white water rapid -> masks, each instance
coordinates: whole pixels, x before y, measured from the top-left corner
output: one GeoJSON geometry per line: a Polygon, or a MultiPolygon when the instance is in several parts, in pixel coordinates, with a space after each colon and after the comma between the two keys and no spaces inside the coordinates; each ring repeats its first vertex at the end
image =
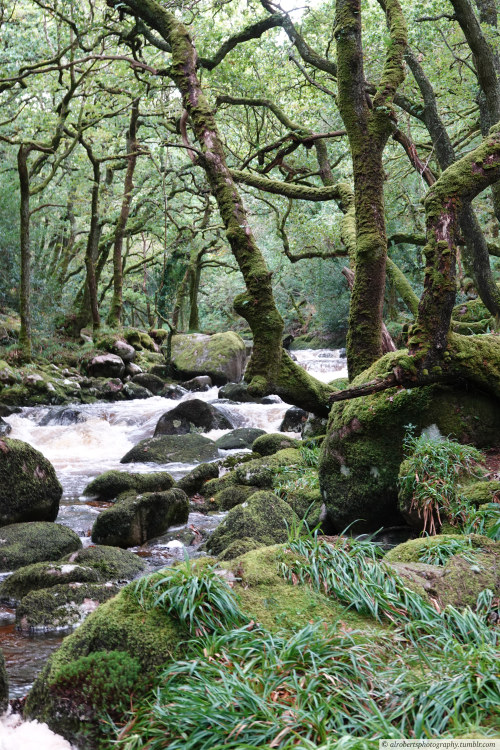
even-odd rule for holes
{"type": "MultiPolygon", "coordinates": [[[[101,508],[82,495],[84,488],[95,476],[112,469],[135,472],[168,471],[177,479],[194,467],[188,464],[120,464],[121,457],[141,440],[152,436],[158,419],[181,402],[159,397],[143,400],[73,406],[81,415],[81,421],[68,425],[50,424],[42,427],[41,422],[54,407],[28,407],[6,419],[12,427],[11,437],[25,441],[37,449],[52,462],[64,489],[57,522],[70,527],[79,534],[84,545],[90,544],[90,530],[101,508]]],[[[0,646],[4,652],[9,678],[11,699],[24,696],[49,655],[60,642],[63,636],[28,637],[17,632],[14,626],[14,612],[0,605],[0,646]]],[[[217,387],[205,392],[187,393],[181,400],[199,398],[212,403],[227,415],[234,427],[256,427],[269,432],[276,432],[289,405],[274,397],[274,402],[269,404],[227,403],[217,398],[217,387]]],[[[0,750],[71,750],[70,744],[37,722],[22,722],[18,715],[6,713],[0,720],[0,750]]],[[[168,533],[141,548],[140,555],[154,568],[162,567],[183,558],[184,552],[193,553],[193,548],[185,545],[187,528],[192,527],[207,532],[216,527],[224,514],[205,516],[199,513],[190,513],[187,526],[169,529],[168,533]]],[[[298,363],[312,375],[324,382],[347,375],[345,359],[338,350],[300,350],[293,353],[298,363]]],[[[217,430],[205,434],[215,440],[229,430],[217,430]]]]}

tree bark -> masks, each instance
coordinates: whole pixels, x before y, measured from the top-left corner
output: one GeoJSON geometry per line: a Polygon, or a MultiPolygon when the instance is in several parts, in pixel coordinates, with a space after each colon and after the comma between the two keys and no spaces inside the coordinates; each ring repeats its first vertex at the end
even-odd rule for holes
{"type": "Polygon", "coordinates": [[[31,360],[32,350],[31,317],[31,257],[30,234],[30,190],[27,160],[30,149],[22,144],[19,149],[17,158],[20,189],[20,251],[21,257],[20,280],[20,314],[21,322],[19,342],[23,357],[27,360],[31,360]]]}

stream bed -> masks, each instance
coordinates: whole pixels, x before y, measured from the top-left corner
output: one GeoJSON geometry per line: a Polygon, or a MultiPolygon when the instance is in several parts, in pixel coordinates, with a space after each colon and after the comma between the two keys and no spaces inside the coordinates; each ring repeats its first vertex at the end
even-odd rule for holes
{"type": "MultiPolygon", "coordinates": [[[[103,506],[82,495],[83,490],[93,478],[106,471],[114,469],[133,472],[169,471],[176,480],[192,469],[195,464],[154,464],[142,463],[120,464],[121,457],[141,440],[152,436],[158,419],[182,401],[197,398],[212,403],[227,415],[234,427],[253,427],[276,433],[289,406],[276,396],[270,404],[227,403],[217,398],[218,387],[204,392],[188,392],[180,401],[160,397],[115,403],[78,404],[73,408],[81,414],[80,421],[69,425],[41,424],[56,407],[45,406],[24,408],[21,413],[6,418],[13,430],[9,436],[29,443],[51,461],[64,490],[57,522],[69,527],[79,535],[84,546],[89,545],[92,525],[103,506]]],[[[50,654],[60,643],[65,634],[27,636],[15,630],[13,610],[0,606],[0,646],[3,651],[9,678],[11,699],[24,697],[50,654]]],[[[199,542],[219,524],[225,514],[190,513],[187,525],[170,528],[166,534],[134,550],[147,561],[150,571],[167,566],[187,555],[198,555],[199,542]]],[[[293,352],[299,364],[324,383],[346,375],[346,361],[339,350],[304,350],[293,352]]],[[[20,735],[26,731],[27,724],[17,725],[17,719],[7,715],[0,719],[0,750],[16,750],[70,748],[69,744],[55,744],[61,739],[56,737],[44,746],[40,724],[33,734],[35,744],[29,745],[20,735]]],[[[229,430],[215,430],[204,435],[215,440],[229,430]]],[[[221,456],[232,453],[238,451],[221,451],[221,456]]]]}

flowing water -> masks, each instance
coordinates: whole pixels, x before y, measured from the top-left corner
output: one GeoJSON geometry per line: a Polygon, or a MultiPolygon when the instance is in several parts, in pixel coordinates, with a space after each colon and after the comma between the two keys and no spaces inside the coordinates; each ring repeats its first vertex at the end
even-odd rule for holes
{"type": "MultiPolygon", "coordinates": [[[[198,398],[211,402],[224,412],[235,427],[256,427],[269,432],[276,432],[289,405],[277,398],[270,404],[227,403],[217,399],[217,387],[204,392],[188,393],[179,401],[159,397],[116,403],[79,404],[74,407],[80,414],[78,422],[68,425],[53,424],[43,425],[55,407],[28,407],[6,419],[13,428],[10,436],[29,443],[49,459],[54,466],[64,490],[57,522],[72,528],[81,538],[84,546],[90,544],[90,532],[95,519],[102,507],[82,495],[84,488],[95,476],[112,469],[134,472],[169,471],[177,480],[194,466],[187,464],[120,464],[121,457],[139,441],[152,436],[158,419],[183,400],[198,398]]],[[[0,605],[0,645],[4,653],[9,677],[11,699],[24,696],[53,649],[61,642],[62,636],[24,636],[14,629],[14,612],[0,605]]],[[[188,523],[183,527],[170,528],[166,534],[135,551],[148,562],[150,569],[162,567],[182,558],[185,554],[196,555],[199,542],[219,524],[224,514],[204,515],[190,512],[188,523]]],[[[65,750],[71,746],[55,736],[47,735],[47,740],[42,739],[45,730],[35,722],[33,726],[34,745],[29,745],[28,723],[19,725],[16,716],[0,718],[0,750],[28,750],[36,745],[36,750],[65,750]]],[[[297,362],[311,374],[324,382],[346,376],[345,361],[338,350],[303,350],[294,352],[297,362]]],[[[217,430],[205,434],[215,440],[228,430],[217,430]]],[[[234,451],[221,451],[222,455],[234,451]]]]}

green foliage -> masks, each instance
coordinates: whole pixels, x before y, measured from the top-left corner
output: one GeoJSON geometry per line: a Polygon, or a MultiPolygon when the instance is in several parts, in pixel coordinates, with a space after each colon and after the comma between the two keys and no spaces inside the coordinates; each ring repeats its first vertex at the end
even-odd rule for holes
{"type": "Polygon", "coordinates": [[[445,514],[446,518],[453,526],[465,521],[467,501],[460,488],[460,483],[469,478],[477,476],[478,467],[484,456],[474,447],[461,444],[449,438],[431,437],[424,433],[416,438],[410,425],[404,440],[404,448],[408,456],[401,466],[398,482],[401,499],[409,502],[410,511],[415,511],[423,519],[424,531],[434,535],[442,524],[441,513],[445,514]]]}
{"type": "Polygon", "coordinates": [[[449,539],[428,547],[421,550],[418,556],[419,562],[434,565],[439,565],[444,566],[452,556],[459,554],[467,561],[473,563],[475,557],[470,553],[473,549],[471,541],[467,536],[462,539],[449,539]]]}
{"type": "Polygon", "coordinates": [[[481,505],[478,509],[472,508],[468,512],[463,531],[467,534],[474,533],[483,535],[500,542],[500,504],[492,502],[481,505]]]}
{"type": "Polygon", "coordinates": [[[158,608],[175,617],[192,633],[197,635],[206,634],[218,629],[238,627],[249,621],[240,609],[236,599],[230,588],[212,566],[206,566],[197,574],[187,560],[183,565],[162,571],[160,575],[141,579],[137,584],[135,589],[137,601],[145,610],[158,608]]]}

